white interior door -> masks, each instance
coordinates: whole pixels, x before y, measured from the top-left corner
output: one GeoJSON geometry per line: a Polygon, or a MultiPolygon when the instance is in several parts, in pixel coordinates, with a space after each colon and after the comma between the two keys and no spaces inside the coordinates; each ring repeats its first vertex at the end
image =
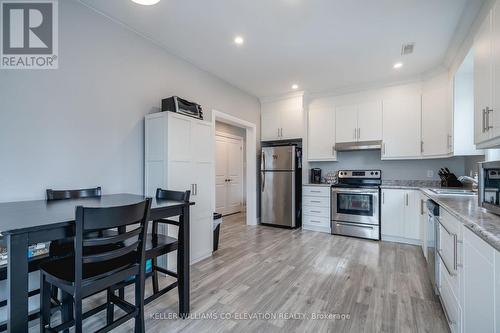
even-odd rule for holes
{"type": "Polygon", "coordinates": [[[236,213],[242,211],[243,187],[243,139],[234,138],[221,135],[216,135],[216,211],[225,215],[236,213]]]}
{"type": "Polygon", "coordinates": [[[224,137],[216,136],[215,143],[216,155],[215,178],[216,208],[216,212],[221,212],[219,213],[225,214],[227,195],[226,187],[227,183],[227,163],[225,163],[227,156],[227,148],[226,141],[224,137]]]}

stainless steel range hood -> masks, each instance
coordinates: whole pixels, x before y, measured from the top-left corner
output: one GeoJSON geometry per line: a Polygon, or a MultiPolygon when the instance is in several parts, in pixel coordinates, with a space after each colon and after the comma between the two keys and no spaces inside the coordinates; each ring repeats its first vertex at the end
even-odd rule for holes
{"type": "Polygon", "coordinates": [[[382,143],[382,141],[377,140],[375,141],[365,141],[353,142],[337,143],[335,146],[335,150],[338,151],[345,151],[366,150],[372,150],[381,149],[382,143]]]}

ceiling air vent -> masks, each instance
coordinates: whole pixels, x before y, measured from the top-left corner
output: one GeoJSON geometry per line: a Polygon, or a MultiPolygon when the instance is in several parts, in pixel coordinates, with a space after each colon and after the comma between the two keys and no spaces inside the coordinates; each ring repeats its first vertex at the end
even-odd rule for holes
{"type": "Polygon", "coordinates": [[[402,56],[412,54],[414,50],[415,43],[407,43],[402,45],[401,54],[402,56]]]}

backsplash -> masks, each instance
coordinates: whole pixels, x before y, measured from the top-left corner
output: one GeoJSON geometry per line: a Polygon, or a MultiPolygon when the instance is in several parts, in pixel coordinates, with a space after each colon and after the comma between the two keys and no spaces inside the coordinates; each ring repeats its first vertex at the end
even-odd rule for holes
{"type": "Polygon", "coordinates": [[[458,176],[465,174],[465,168],[467,157],[454,157],[442,159],[406,160],[380,160],[380,150],[372,150],[368,151],[337,152],[337,162],[313,162],[309,163],[309,168],[322,168],[322,175],[330,171],[336,171],[342,169],[378,169],[382,170],[382,180],[439,180],[438,171],[441,167],[446,167],[458,176]],[[434,177],[427,177],[428,170],[432,170],[434,177]]]}

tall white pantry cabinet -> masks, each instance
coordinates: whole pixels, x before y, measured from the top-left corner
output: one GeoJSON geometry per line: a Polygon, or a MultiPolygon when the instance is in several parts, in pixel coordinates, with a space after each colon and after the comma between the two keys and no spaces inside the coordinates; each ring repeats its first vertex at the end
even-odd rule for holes
{"type": "MultiPolygon", "coordinates": [[[[214,156],[213,149],[214,137],[211,123],[171,112],[162,112],[146,115],[145,122],[145,194],[154,198],[157,188],[179,191],[191,190],[191,201],[195,203],[190,210],[190,246],[191,263],[212,255],[212,224],[214,203],[213,198],[213,170],[214,156]]],[[[168,232],[176,237],[176,227],[169,226],[168,232]]],[[[169,256],[169,261],[174,260],[175,256],[169,256]]],[[[167,233],[166,227],[159,232],[167,233]]]]}

